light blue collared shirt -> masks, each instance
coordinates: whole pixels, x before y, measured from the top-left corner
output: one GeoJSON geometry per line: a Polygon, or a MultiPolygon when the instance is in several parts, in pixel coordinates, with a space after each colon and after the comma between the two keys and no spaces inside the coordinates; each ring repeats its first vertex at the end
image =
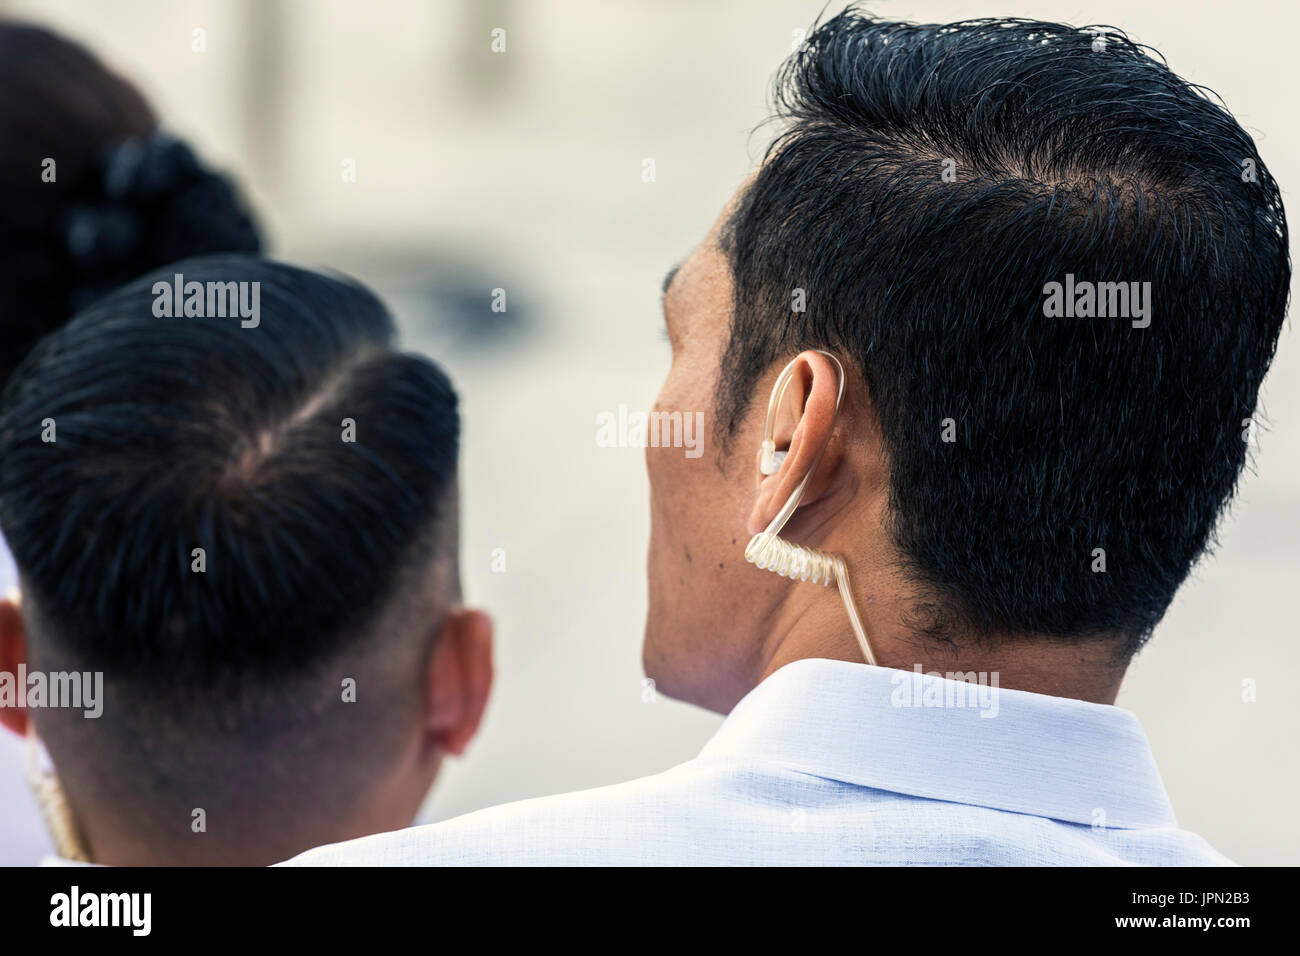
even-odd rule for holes
{"type": "Polygon", "coordinates": [[[790,663],[767,678],[740,702],[697,758],[663,773],[613,786],[508,804],[446,821],[320,848],[294,858],[297,865],[616,864],[679,865],[1230,865],[1204,839],[1178,828],[1146,738],[1133,714],[1115,707],[840,661],[812,659],[790,663]]]}

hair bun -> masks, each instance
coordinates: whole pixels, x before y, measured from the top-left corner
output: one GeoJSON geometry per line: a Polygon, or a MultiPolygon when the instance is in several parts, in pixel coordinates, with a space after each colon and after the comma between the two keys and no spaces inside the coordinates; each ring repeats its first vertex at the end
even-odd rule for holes
{"type": "Polygon", "coordinates": [[[257,227],[227,178],[204,167],[190,147],[181,140],[160,131],[146,139],[127,139],[113,148],[104,158],[101,175],[87,199],[70,207],[65,224],[65,246],[77,272],[68,304],[73,313],[137,276],[172,261],[211,252],[259,252],[261,245],[257,227]]]}
{"type": "Polygon", "coordinates": [[[104,165],[103,185],[106,198],[112,201],[129,203],[155,200],[180,183],[191,179],[201,174],[201,167],[192,150],[182,141],[163,133],[158,133],[145,141],[130,139],[120,144],[109,153],[104,165]]]}

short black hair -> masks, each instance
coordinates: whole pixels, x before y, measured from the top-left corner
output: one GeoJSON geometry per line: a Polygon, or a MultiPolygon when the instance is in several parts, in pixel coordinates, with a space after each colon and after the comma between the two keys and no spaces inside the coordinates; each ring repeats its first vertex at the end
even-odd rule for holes
{"type": "Polygon", "coordinates": [[[1281,195],[1249,136],[1217,100],[1174,74],[1156,54],[1117,31],[1013,18],[924,25],[877,20],[853,7],[814,28],[777,75],[777,116],[786,124],[723,229],[721,243],[734,275],[734,312],[719,384],[720,438],[730,438],[750,405],[757,380],[777,362],[811,346],[834,350],[857,368],[869,391],[890,464],[890,534],[916,588],[912,627],[935,637],[1043,635],[1071,639],[1123,635],[1129,653],[1146,640],[1206,544],[1248,458],[1243,435],[1284,321],[1291,270],[1281,195]],[[1150,282],[1154,316],[1144,329],[1122,318],[1048,318],[1044,290],[1069,276],[1093,282],[1150,282]],[[805,292],[806,312],[791,310],[795,289],[805,292]],[[1094,548],[1105,551],[1105,573],[1094,571],[1094,548]]]}
{"type": "MultiPolygon", "coordinates": [[[[319,719],[341,699],[339,660],[391,672],[402,690],[419,687],[418,648],[406,655],[397,645],[404,637],[375,632],[387,613],[434,568],[447,607],[457,598],[455,493],[459,427],[456,395],[446,375],[429,358],[396,350],[393,319],[375,296],[355,282],[249,256],[223,255],[184,260],[121,288],[42,341],[12,377],[0,419],[0,521],[22,577],[25,617],[37,624],[29,656],[49,669],[102,670],[108,690],[102,723],[157,774],[182,780],[191,761],[165,747],[203,752],[203,739],[229,764],[265,751],[271,740],[319,719]],[[235,317],[158,317],[154,305],[171,292],[177,273],[188,283],[261,283],[257,323],[235,317]],[[184,730],[166,747],[156,743],[170,727],[184,730]],[[323,683],[312,693],[297,692],[324,673],[323,683]],[[153,744],[123,740],[127,727],[153,744]],[[206,569],[195,572],[197,547],[206,569]]],[[[373,684],[360,690],[344,731],[330,719],[310,732],[336,749],[331,762],[368,759],[345,742],[375,731],[366,721],[398,719],[413,706],[373,684]]],[[[276,759],[281,765],[306,744],[297,738],[276,759]]],[[[438,622],[424,619],[417,629],[428,635],[438,622]]]]}

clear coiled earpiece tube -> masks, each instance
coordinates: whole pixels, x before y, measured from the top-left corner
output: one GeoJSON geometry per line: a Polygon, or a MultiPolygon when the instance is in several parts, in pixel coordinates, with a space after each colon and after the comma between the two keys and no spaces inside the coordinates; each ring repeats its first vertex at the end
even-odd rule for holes
{"type": "MultiPolygon", "coordinates": [[[[835,582],[866,663],[874,666],[876,662],[853,598],[847,569],[842,558],[835,554],[810,547],[793,544],[779,537],[780,532],[798,506],[825,450],[824,442],[808,471],[790,498],[765,530],[753,536],[745,550],[745,559],[760,569],[772,571],[786,578],[827,586],[835,582]]],[[[778,471],[786,453],[775,451],[774,434],[776,416],[798,361],[797,357],[785,367],[774,386],[766,418],[760,468],[763,474],[771,475],[778,471]]],[[[832,353],[816,350],[832,361],[839,375],[835,410],[837,418],[842,403],[846,384],[846,376],[841,362],[832,353]]]]}

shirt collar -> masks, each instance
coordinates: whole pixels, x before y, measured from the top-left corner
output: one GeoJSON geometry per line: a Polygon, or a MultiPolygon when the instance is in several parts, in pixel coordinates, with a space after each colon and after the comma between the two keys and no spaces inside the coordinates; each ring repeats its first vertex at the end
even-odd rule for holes
{"type": "Polygon", "coordinates": [[[1176,826],[1175,818],[1144,733],[1134,715],[1118,707],[1001,688],[988,678],[982,688],[962,681],[841,661],[808,658],[786,665],[768,677],[738,704],[701,753],[701,758],[728,757],[775,763],[814,775],[888,791],[1027,814],[1076,823],[1124,829],[1176,826]]]}

